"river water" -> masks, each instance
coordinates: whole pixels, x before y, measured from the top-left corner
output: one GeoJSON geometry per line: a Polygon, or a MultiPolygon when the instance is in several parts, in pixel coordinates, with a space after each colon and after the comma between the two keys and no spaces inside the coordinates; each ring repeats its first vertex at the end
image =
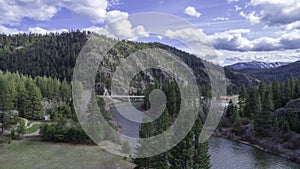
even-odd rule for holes
{"type": "MultiPolygon", "coordinates": [[[[223,138],[217,137],[212,137],[209,141],[209,153],[211,158],[212,169],[300,169],[300,165],[298,165],[288,160],[257,149],[250,146],[229,140],[223,138]]],[[[124,134],[133,137],[138,137],[139,124],[128,120],[123,115],[129,114],[133,111],[137,111],[138,110],[131,109],[129,105],[123,104],[122,110],[125,111],[120,114],[115,108],[111,108],[111,112],[112,116],[120,122],[123,126],[125,130],[124,134]]],[[[141,117],[135,117],[139,119],[143,117],[141,117]]]]}
{"type": "Polygon", "coordinates": [[[212,169],[299,169],[300,166],[285,159],[257,149],[250,146],[229,140],[223,138],[217,137],[212,137],[209,142],[209,151],[211,158],[212,169]]]}

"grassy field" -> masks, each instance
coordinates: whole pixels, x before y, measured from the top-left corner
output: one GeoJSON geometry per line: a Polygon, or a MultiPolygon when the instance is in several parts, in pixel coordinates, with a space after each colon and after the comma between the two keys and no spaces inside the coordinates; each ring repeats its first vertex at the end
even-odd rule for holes
{"type": "Polygon", "coordinates": [[[37,131],[42,124],[33,124],[31,128],[26,129],[26,133],[33,133],[37,131]]]}
{"type": "Polygon", "coordinates": [[[12,144],[0,144],[0,169],[32,169],[36,168],[59,169],[63,168],[65,169],[69,168],[76,169],[78,168],[83,169],[87,168],[104,169],[113,169],[118,168],[125,169],[129,169],[135,167],[127,161],[122,160],[122,157],[114,156],[109,153],[104,151],[97,146],[76,145],[57,143],[40,142],[39,139],[27,138],[22,140],[17,141],[13,141],[12,144]]]}

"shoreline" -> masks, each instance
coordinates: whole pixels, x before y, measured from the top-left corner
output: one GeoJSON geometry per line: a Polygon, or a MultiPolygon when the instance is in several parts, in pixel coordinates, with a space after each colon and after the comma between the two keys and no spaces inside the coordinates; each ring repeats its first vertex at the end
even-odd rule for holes
{"type": "MultiPolygon", "coordinates": [[[[232,137],[228,135],[224,134],[221,133],[223,132],[218,131],[213,134],[214,137],[218,137],[222,138],[239,143],[246,145],[259,150],[285,159],[289,160],[289,161],[294,163],[300,165],[300,157],[291,156],[286,153],[286,151],[282,151],[278,153],[279,150],[271,150],[261,145],[253,143],[250,142],[252,141],[241,140],[243,139],[237,136],[234,136],[232,137]]],[[[291,149],[289,152],[293,153],[292,152],[291,149]]]]}

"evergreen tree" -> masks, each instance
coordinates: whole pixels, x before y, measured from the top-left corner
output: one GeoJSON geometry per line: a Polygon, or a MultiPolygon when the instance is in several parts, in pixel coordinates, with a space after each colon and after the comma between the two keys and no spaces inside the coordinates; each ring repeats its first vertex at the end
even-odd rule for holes
{"type": "MultiPolygon", "coordinates": [[[[161,115],[157,120],[156,118],[155,125],[155,135],[161,134],[162,133],[168,129],[170,125],[171,119],[170,115],[167,108],[165,108],[165,109],[161,115]]],[[[152,165],[156,168],[164,169],[169,168],[168,159],[169,152],[164,152],[152,158],[153,160],[153,161],[152,165]]],[[[165,136],[163,142],[168,143],[171,138],[170,136],[166,135],[165,136]]]]}
{"type": "Polygon", "coordinates": [[[35,84],[32,79],[28,79],[26,82],[26,88],[28,92],[27,98],[25,102],[26,107],[25,108],[25,115],[24,113],[25,118],[37,120],[37,119],[41,119],[43,114],[42,97],[41,91],[40,90],[35,84]]]}
{"type": "Polygon", "coordinates": [[[296,80],[295,85],[295,98],[300,98],[300,80],[298,80],[300,79],[296,80]]]}
{"type": "Polygon", "coordinates": [[[47,84],[48,80],[45,76],[44,78],[39,76],[34,79],[36,84],[40,89],[42,93],[43,98],[44,97],[48,97],[47,88],[47,84]]]}
{"type": "Polygon", "coordinates": [[[289,80],[287,80],[284,84],[284,89],[283,93],[285,93],[284,102],[285,103],[286,103],[292,99],[292,92],[291,85],[289,80]]]}
{"type": "Polygon", "coordinates": [[[9,87],[10,98],[12,102],[13,106],[12,105],[12,109],[15,109],[16,101],[17,103],[16,96],[17,95],[16,88],[16,83],[15,74],[9,73],[11,72],[6,72],[5,77],[7,79],[7,83],[9,84],[8,88],[9,87]]]}
{"type": "MultiPolygon", "coordinates": [[[[142,138],[149,138],[155,135],[156,130],[152,122],[147,122],[147,119],[144,119],[144,123],[141,124],[139,133],[139,137],[142,138]]],[[[137,158],[133,161],[136,165],[135,169],[147,169],[154,168],[153,164],[155,159],[154,157],[150,157],[146,158],[137,158]]],[[[151,151],[151,148],[153,147],[149,147],[149,143],[142,141],[144,140],[139,140],[139,145],[137,148],[137,152],[138,156],[143,156],[147,153],[145,152],[151,151]]]]}
{"type": "Polygon", "coordinates": [[[229,103],[226,109],[226,114],[224,115],[228,118],[232,118],[231,117],[233,114],[235,107],[236,109],[235,105],[234,105],[232,100],[230,99],[229,103]]]}
{"type": "Polygon", "coordinates": [[[97,100],[94,91],[93,92],[91,95],[90,100],[87,106],[87,123],[88,121],[87,127],[90,132],[91,135],[96,139],[97,143],[103,140],[105,134],[102,127],[103,121],[105,119],[101,119],[100,113],[101,112],[97,111],[98,104],[97,106],[97,100]]]}
{"type": "MultiPolygon", "coordinates": [[[[254,127],[258,135],[262,135],[267,136],[268,134],[268,132],[271,128],[273,123],[272,117],[273,105],[272,100],[272,96],[270,90],[271,89],[266,88],[266,89],[264,92],[264,98],[260,99],[262,100],[262,108],[261,112],[257,112],[254,123],[254,127]]],[[[260,98],[258,98],[258,105],[261,103],[259,103],[260,98]]]]}
{"type": "Polygon", "coordinates": [[[281,95],[279,83],[277,79],[276,78],[272,84],[273,96],[273,97],[275,109],[277,109],[283,106],[280,104],[282,103],[281,99],[281,95]]]}
{"type": "Polygon", "coordinates": [[[17,132],[21,135],[25,134],[26,129],[25,126],[25,121],[21,118],[20,117],[19,122],[20,124],[17,129],[17,132]]]}
{"type": "Polygon", "coordinates": [[[202,129],[202,124],[200,118],[198,117],[195,122],[195,125],[193,126],[194,136],[195,141],[194,142],[193,159],[193,163],[192,168],[195,169],[208,169],[211,167],[210,162],[210,156],[208,152],[208,146],[209,148],[208,142],[200,143],[200,136],[202,129]]]}
{"type": "Polygon", "coordinates": [[[71,88],[67,81],[66,80],[65,78],[64,80],[61,84],[60,89],[60,96],[61,96],[63,101],[65,102],[69,102],[72,96],[71,95],[71,88]]]}
{"type": "Polygon", "coordinates": [[[275,118],[273,125],[273,127],[275,131],[279,131],[279,123],[278,118],[275,118]]]}
{"type": "Polygon", "coordinates": [[[265,92],[264,97],[262,99],[262,111],[268,111],[272,112],[274,109],[274,104],[273,99],[272,90],[270,86],[268,86],[266,91],[265,92]]]}
{"type": "Polygon", "coordinates": [[[5,111],[12,110],[14,106],[13,101],[14,98],[11,96],[10,85],[9,81],[4,77],[2,75],[0,78],[0,111],[5,111]]]}
{"type": "Polygon", "coordinates": [[[233,119],[233,124],[235,129],[238,129],[240,126],[241,128],[240,117],[239,111],[234,111],[233,117],[232,121],[233,119]]]}
{"type": "Polygon", "coordinates": [[[238,102],[239,106],[239,110],[242,117],[244,117],[245,113],[245,108],[248,100],[248,96],[246,88],[244,85],[242,85],[239,92],[239,104],[238,102]]]}
{"type": "MultiPolygon", "coordinates": [[[[28,99],[28,93],[25,87],[24,80],[20,80],[17,85],[17,106],[16,104],[17,109],[19,112],[19,116],[21,117],[25,117],[25,109],[27,105],[26,104],[26,99],[28,99]]],[[[27,104],[29,104],[28,101],[27,104]]]]}
{"type": "Polygon", "coordinates": [[[200,118],[201,117],[197,117],[196,121],[191,131],[187,134],[185,138],[174,147],[170,150],[169,160],[170,168],[191,168],[202,169],[206,169],[210,168],[210,163],[208,151],[208,144],[207,142],[203,143],[200,143],[200,134],[202,130],[202,126],[200,118]]]}
{"type": "Polygon", "coordinates": [[[291,92],[290,95],[291,99],[294,99],[296,97],[295,92],[295,87],[296,85],[295,80],[293,76],[294,75],[290,75],[289,80],[288,78],[289,83],[289,87],[291,92]]]}
{"type": "MultiPolygon", "coordinates": [[[[170,156],[169,158],[170,168],[191,168],[193,165],[193,145],[196,140],[192,140],[194,139],[194,131],[191,130],[183,140],[181,141],[174,147],[170,150],[170,156]]],[[[197,141],[199,141],[198,139],[197,141]]]]}
{"type": "Polygon", "coordinates": [[[262,97],[260,98],[264,98],[265,97],[265,93],[267,89],[267,85],[264,81],[259,84],[259,89],[258,87],[259,95],[262,97]]]}

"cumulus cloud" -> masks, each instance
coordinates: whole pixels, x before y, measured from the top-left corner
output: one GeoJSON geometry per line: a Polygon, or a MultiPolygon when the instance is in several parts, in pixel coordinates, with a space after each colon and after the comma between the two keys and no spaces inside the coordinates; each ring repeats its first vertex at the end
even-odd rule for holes
{"type": "Polygon", "coordinates": [[[20,20],[24,17],[26,17],[37,20],[47,20],[51,18],[57,13],[59,9],[57,7],[50,4],[46,2],[41,1],[27,0],[28,1],[22,0],[19,0],[15,1],[0,1],[0,14],[1,12],[0,19],[0,24],[4,24],[13,25],[19,24],[20,20]]]}
{"type": "Polygon", "coordinates": [[[191,6],[188,6],[184,11],[184,13],[190,16],[197,17],[197,18],[201,16],[201,12],[200,14],[195,8],[196,7],[191,6]]]}
{"type": "Polygon", "coordinates": [[[288,49],[300,49],[300,30],[298,29],[282,35],[280,38],[280,42],[283,48],[288,49]]]}
{"type": "Polygon", "coordinates": [[[113,37],[107,30],[102,27],[92,26],[84,28],[83,27],[82,31],[88,31],[99,34],[106,35],[112,37],[113,37]]]}
{"type": "MultiPolygon", "coordinates": [[[[38,20],[42,21],[49,20],[54,17],[57,13],[59,11],[63,8],[67,9],[80,16],[85,17],[94,23],[102,23],[113,18],[126,15],[126,13],[118,11],[108,11],[109,3],[105,0],[96,0],[98,1],[90,0],[64,0],[60,1],[56,0],[42,0],[44,1],[26,0],[5,1],[1,0],[0,3],[0,24],[4,25],[17,25],[21,23],[22,18],[26,17],[31,19],[38,20]]],[[[110,4],[114,4],[118,1],[110,1],[110,4]]]]}
{"type": "Polygon", "coordinates": [[[123,39],[136,40],[141,37],[147,37],[151,36],[149,34],[142,25],[138,25],[135,27],[133,27],[131,23],[128,19],[128,15],[124,17],[120,17],[116,19],[113,19],[113,22],[109,23],[107,26],[103,27],[98,27],[94,26],[85,28],[82,30],[94,32],[99,34],[103,34],[108,36],[111,37],[123,39]]]}
{"type": "Polygon", "coordinates": [[[292,49],[300,49],[300,30],[296,30],[288,32],[283,33],[283,34],[276,38],[270,37],[262,37],[255,39],[250,40],[247,37],[248,34],[249,36],[250,30],[246,29],[239,29],[237,30],[233,30],[222,32],[214,33],[214,34],[209,36],[209,37],[214,45],[215,48],[219,50],[236,51],[244,52],[255,51],[274,51],[292,49]]]}
{"type": "Polygon", "coordinates": [[[107,16],[106,18],[109,22],[113,22],[117,20],[124,19],[122,18],[127,19],[129,15],[128,14],[127,12],[123,12],[116,10],[111,11],[107,12],[107,16]]]}
{"type": "Polygon", "coordinates": [[[246,38],[245,38],[241,35],[250,33],[250,30],[248,29],[240,29],[236,30],[232,30],[219,33],[219,32],[214,34],[214,35],[209,36],[214,45],[215,49],[232,50],[243,51],[251,49],[253,47],[251,42],[246,38]]]}
{"type": "Polygon", "coordinates": [[[261,19],[261,18],[255,15],[255,12],[252,12],[248,14],[245,14],[242,10],[240,13],[240,17],[241,16],[245,18],[252,24],[256,24],[260,23],[261,19]]]}
{"type": "Polygon", "coordinates": [[[165,34],[168,37],[172,39],[176,39],[189,43],[198,42],[196,43],[207,44],[208,42],[208,40],[205,34],[202,29],[189,28],[185,28],[185,29],[176,30],[176,31],[171,30],[167,30],[165,34]]]}
{"type": "MultiPolygon", "coordinates": [[[[117,10],[106,11],[113,5],[119,4],[119,0],[96,0],[98,1],[90,0],[64,0],[60,1],[54,0],[45,0],[41,1],[29,0],[3,1],[0,0],[0,25],[20,25],[22,18],[26,17],[32,19],[44,21],[45,20],[49,20],[56,15],[57,12],[63,8],[67,9],[80,16],[85,17],[95,24],[104,22],[108,23],[108,27],[101,28],[93,26],[88,28],[83,29],[106,35],[113,36],[119,38],[125,38],[129,37],[133,40],[139,37],[145,37],[150,36],[141,25],[134,27],[132,25],[128,19],[128,13],[117,10]]],[[[39,27],[32,27],[28,28],[28,32],[36,33],[40,34],[44,34],[52,32],[56,32],[60,33],[68,30],[64,29],[54,30],[49,30],[39,27]]],[[[16,29],[11,29],[4,26],[0,26],[0,31],[4,33],[11,34],[21,33],[22,32],[16,29]]]]}
{"type": "Polygon", "coordinates": [[[274,26],[291,24],[300,20],[300,1],[298,0],[251,0],[251,2],[247,5],[250,9],[254,9],[255,10],[247,14],[243,13],[240,14],[248,19],[248,20],[253,21],[255,21],[251,23],[258,23],[258,21],[264,22],[265,23],[269,26],[274,26]]]}
{"type": "Polygon", "coordinates": [[[22,31],[17,30],[19,29],[14,28],[10,28],[0,25],[0,33],[7,34],[14,34],[25,33],[22,31]]]}
{"type": "MultiPolygon", "coordinates": [[[[108,4],[107,0],[96,0],[98,1],[90,0],[78,0],[72,1],[66,0],[59,3],[54,4],[52,5],[58,8],[63,7],[64,7],[70,10],[79,15],[89,18],[92,22],[97,23],[101,23],[105,21],[106,15],[108,4]]],[[[51,0],[47,0],[50,1],[51,3],[51,0]]]]}
{"type": "Polygon", "coordinates": [[[284,29],[288,31],[296,29],[300,29],[300,21],[296,21],[296,22],[291,23],[283,26],[284,29]]]}
{"type": "Polygon", "coordinates": [[[68,30],[66,29],[60,29],[54,30],[56,29],[50,30],[49,30],[39,27],[31,27],[33,28],[28,28],[28,32],[32,33],[41,34],[57,33],[68,32],[68,30]]]}
{"type": "Polygon", "coordinates": [[[168,30],[165,32],[165,36],[171,39],[174,39],[184,43],[185,47],[180,49],[182,49],[195,55],[197,56],[210,61],[217,64],[220,64],[217,55],[214,53],[218,52],[214,49],[212,44],[207,36],[203,31],[202,29],[190,28],[183,28],[185,29],[175,30],[168,30]]]}

